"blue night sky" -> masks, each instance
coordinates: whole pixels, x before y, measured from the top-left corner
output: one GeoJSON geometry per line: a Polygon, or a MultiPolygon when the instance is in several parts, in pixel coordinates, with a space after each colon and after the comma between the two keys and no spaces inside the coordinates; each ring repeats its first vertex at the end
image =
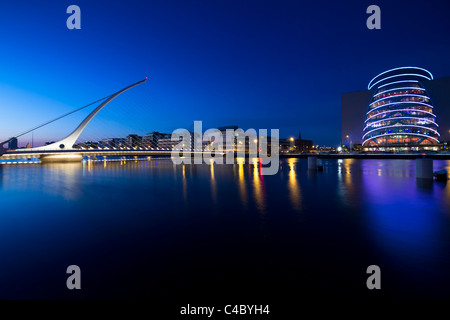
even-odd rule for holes
{"type": "MultiPolygon", "coordinates": [[[[223,0],[193,1],[105,1],[101,0],[49,1],[5,1],[0,4],[1,65],[0,78],[0,139],[5,139],[34,126],[105,96],[148,76],[147,83],[120,97],[98,115],[86,132],[87,138],[102,138],[155,131],[168,132],[180,127],[192,130],[193,120],[203,120],[205,129],[225,125],[238,125],[243,128],[278,128],[282,137],[297,135],[300,129],[304,138],[313,139],[316,144],[337,145],[340,141],[340,101],[342,93],[365,89],[370,79],[378,73],[394,67],[412,65],[429,69],[436,78],[450,75],[450,7],[447,1],[269,1],[223,0]],[[381,30],[367,30],[366,25],[366,7],[375,3],[381,7],[381,30]],[[81,7],[81,30],[70,30],[66,28],[67,8],[71,3],[81,7]]],[[[68,134],[89,111],[84,112],[36,132],[36,141],[54,140],[68,134]]],[[[19,141],[26,144],[31,138],[26,136],[19,141]]]]}

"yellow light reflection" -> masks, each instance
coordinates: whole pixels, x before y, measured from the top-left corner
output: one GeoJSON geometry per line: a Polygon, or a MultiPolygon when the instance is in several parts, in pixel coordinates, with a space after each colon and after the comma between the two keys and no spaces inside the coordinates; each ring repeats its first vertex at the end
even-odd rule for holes
{"type": "Polygon", "coordinates": [[[343,182],[346,189],[346,195],[348,196],[351,194],[353,194],[353,184],[351,170],[351,165],[354,164],[355,160],[353,159],[345,159],[343,163],[344,170],[343,171],[343,182]]]}
{"type": "Polygon", "coordinates": [[[185,170],[185,166],[183,163],[182,169],[182,173],[183,189],[183,196],[185,204],[186,206],[187,202],[187,183],[185,170]]]}
{"type": "Polygon", "coordinates": [[[259,173],[259,163],[258,159],[254,159],[253,162],[254,169],[253,176],[253,180],[254,194],[256,205],[258,209],[261,213],[265,213],[265,196],[263,188],[263,180],[259,173]]]}
{"type": "Polygon", "coordinates": [[[215,204],[217,200],[217,188],[215,179],[214,168],[214,159],[210,159],[210,164],[211,182],[211,186],[212,198],[214,202],[215,204]]]}
{"type": "Polygon", "coordinates": [[[85,176],[85,169],[90,165],[83,162],[78,162],[74,163],[53,163],[44,165],[41,167],[36,167],[37,170],[43,170],[46,172],[42,176],[40,183],[46,186],[45,192],[56,195],[61,195],[66,199],[75,200],[82,197],[82,179],[80,179],[80,172],[82,169],[82,176],[85,176]]]}
{"type": "Polygon", "coordinates": [[[246,208],[247,205],[247,195],[245,179],[244,172],[244,161],[239,161],[239,158],[238,160],[238,166],[239,186],[239,193],[241,200],[241,201],[246,208]]]}
{"type": "Polygon", "coordinates": [[[354,162],[354,159],[345,159],[343,163],[344,169],[343,175],[344,179],[344,184],[349,191],[351,191],[353,186],[352,183],[351,166],[354,162]]]}
{"type": "Polygon", "coordinates": [[[288,183],[289,195],[292,205],[293,209],[296,210],[300,211],[301,209],[301,193],[296,173],[295,168],[295,164],[297,161],[297,159],[291,158],[288,159],[289,173],[289,178],[288,183]]]}
{"type": "Polygon", "coordinates": [[[211,164],[210,165],[211,179],[214,180],[215,180],[214,171],[214,160],[210,160],[211,164]]]}

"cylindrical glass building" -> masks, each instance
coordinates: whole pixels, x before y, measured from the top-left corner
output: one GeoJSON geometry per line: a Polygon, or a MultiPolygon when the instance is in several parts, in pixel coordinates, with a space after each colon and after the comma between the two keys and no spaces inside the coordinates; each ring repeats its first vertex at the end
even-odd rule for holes
{"type": "Polygon", "coordinates": [[[389,70],[378,75],[369,82],[368,89],[375,89],[369,105],[364,127],[363,142],[363,147],[375,150],[417,150],[421,147],[439,144],[439,136],[438,129],[431,99],[422,83],[434,78],[428,70],[416,67],[402,67],[389,70]]]}

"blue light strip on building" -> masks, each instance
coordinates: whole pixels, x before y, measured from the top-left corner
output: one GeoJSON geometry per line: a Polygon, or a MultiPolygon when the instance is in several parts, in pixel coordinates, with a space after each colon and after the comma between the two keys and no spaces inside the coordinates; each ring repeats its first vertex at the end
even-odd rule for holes
{"type": "Polygon", "coordinates": [[[375,121],[368,124],[366,126],[364,129],[365,130],[369,127],[379,122],[386,121],[390,121],[398,119],[415,119],[423,121],[427,121],[436,126],[439,127],[439,125],[435,122],[426,118],[414,117],[390,117],[392,118],[387,118],[375,121]]]}

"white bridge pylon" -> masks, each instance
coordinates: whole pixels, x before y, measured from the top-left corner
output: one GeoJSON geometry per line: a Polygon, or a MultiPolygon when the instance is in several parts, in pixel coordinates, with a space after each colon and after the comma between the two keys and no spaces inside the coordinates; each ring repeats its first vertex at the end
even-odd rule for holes
{"type": "Polygon", "coordinates": [[[89,123],[98,113],[102,109],[110,102],[115,98],[124,92],[134,87],[147,81],[147,77],[145,79],[131,85],[113,94],[102,103],[89,114],[71,134],[65,138],[61,140],[45,146],[26,149],[28,151],[49,151],[70,150],[74,150],[73,146],[83,131],[89,123]]]}

